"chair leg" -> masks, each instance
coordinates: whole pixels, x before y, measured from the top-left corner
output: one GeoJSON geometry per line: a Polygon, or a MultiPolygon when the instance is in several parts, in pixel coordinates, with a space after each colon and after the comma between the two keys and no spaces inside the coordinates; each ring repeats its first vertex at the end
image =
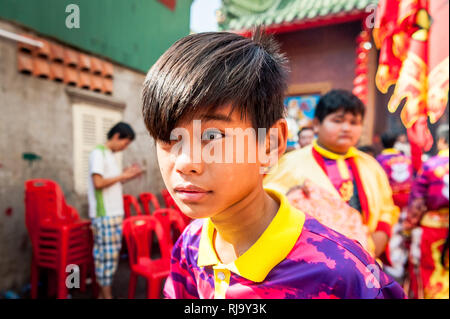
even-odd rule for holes
{"type": "Polygon", "coordinates": [[[54,297],[57,293],[57,270],[48,269],[47,272],[48,279],[47,283],[48,283],[47,291],[47,295],[50,297],[54,297]]]}
{"type": "Polygon", "coordinates": [[[131,272],[130,276],[129,287],[128,298],[130,299],[134,299],[135,295],[136,288],[137,282],[137,276],[135,273],[131,272]]]}
{"type": "Polygon", "coordinates": [[[63,271],[62,272],[60,268],[57,275],[57,299],[67,299],[67,292],[68,294],[66,283],[66,274],[65,270],[63,271]]]}
{"type": "Polygon", "coordinates": [[[66,282],[67,272],[66,274],[67,259],[68,237],[68,233],[66,229],[61,230],[61,236],[59,246],[59,254],[60,258],[58,267],[57,272],[57,299],[67,299],[67,289],[66,282]]]}
{"type": "Polygon", "coordinates": [[[35,257],[33,255],[31,263],[31,297],[32,299],[36,299],[38,296],[38,291],[39,273],[39,269],[35,261],[35,257]]]}
{"type": "Polygon", "coordinates": [[[82,264],[81,266],[80,264],[80,292],[84,293],[86,290],[86,286],[87,272],[87,268],[86,264],[82,264]]]}
{"type": "Polygon", "coordinates": [[[147,298],[150,299],[159,299],[160,296],[161,280],[156,278],[156,279],[151,280],[147,280],[147,298]]]}

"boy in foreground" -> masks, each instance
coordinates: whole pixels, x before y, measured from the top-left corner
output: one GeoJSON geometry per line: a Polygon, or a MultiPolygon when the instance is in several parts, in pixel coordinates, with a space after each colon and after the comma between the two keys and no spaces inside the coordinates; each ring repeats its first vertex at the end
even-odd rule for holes
{"type": "Polygon", "coordinates": [[[146,126],[157,144],[157,155],[162,175],[167,188],[184,214],[196,220],[187,227],[172,251],[171,272],[164,289],[166,298],[403,298],[404,294],[400,286],[391,280],[359,245],[326,227],[292,207],[281,193],[263,188],[263,173],[286,149],[287,125],[284,115],[283,97],[286,87],[286,59],[279,53],[277,44],[257,30],[253,39],[226,32],[194,34],[179,40],[164,53],[148,73],[143,89],[143,114],[146,126]]]}

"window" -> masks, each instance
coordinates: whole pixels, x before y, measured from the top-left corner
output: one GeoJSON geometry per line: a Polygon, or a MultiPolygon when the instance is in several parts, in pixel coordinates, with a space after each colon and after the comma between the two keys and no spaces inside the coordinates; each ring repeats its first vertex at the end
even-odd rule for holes
{"type": "MultiPolygon", "coordinates": [[[[117,110],[80,103],[73,105],[73,125],[74,147],[74,177],[75,189],[78,194],[87,194],[88,168],[89,153],[98,145],[105,143],[107,138],[107,134],[111,127],[122,119],[122,112],[117,110]]],[[[120,152],[116,156],[120,169],[122,166],[122,156],[120,152]]]]}

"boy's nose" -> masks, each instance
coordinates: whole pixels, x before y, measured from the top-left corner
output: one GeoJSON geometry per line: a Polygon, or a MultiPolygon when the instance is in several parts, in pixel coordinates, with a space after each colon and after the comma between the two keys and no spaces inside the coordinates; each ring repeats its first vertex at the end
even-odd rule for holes
{"type": "Polygon", "coordinates": [[[200,158],[198,158],[192,154],[187,154],[189,153],[182,152],[176,157],[175,166],[175,170],[179,173],[185,175],[197,174],[201,174],[203,171],[203,164],[200,155],[200,158]]]}

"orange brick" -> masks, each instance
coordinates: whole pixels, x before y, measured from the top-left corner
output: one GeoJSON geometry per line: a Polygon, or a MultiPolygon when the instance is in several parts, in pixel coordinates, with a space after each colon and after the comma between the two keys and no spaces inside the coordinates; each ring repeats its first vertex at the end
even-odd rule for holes
{"type": "Polygon", "coordinates": [[[92,75],[91,80],[91,90],[99,92],[103,91],[102,90],[102,78],[100,76],[96,75],[92,75]]]}
{"type": "Polygon", "coordinates": [[[85,70],[89,71],[91,67],[91,61],[90,57],[84,54],[79,54],[79,65],[81,70],[85,70]]]}
{"type": "Polygon", "coordinates": [[[66,66],[70,66],[77,67],[79,62],[79,54],[75,51],[71,49],[67,48],[65,48],[64,51],[64,63],[66,66]]]}
{"type": "Polygon", "coordinates": [[[20,51],[18,53],[18,68],[19,72],[27,74],[31,74],[33,71],[33,58],[31,54],[26,52],[20,51]]]}
{"type": "Polygon", "coordinates": [[[91,88],[91,79],[92,75],[89,72],[85,71],[80,71],[79,76],[79,81],[78,85],[80,88],[89,89],[91,88]]]}
{"type": "Polygon", "coordinates": [[[109,78],[103,78],[102,81],[102,92],[106,94],[112,94],[113,90],[113,80],[109,78]]]}
{"type": "Polygon", "coordinates": [[[104,61],[102,63],[102,76],[108,78],[113,78],[113,65],[111,63],[104,61]]]}
{"type": "Polygon", "coordinates": [[[39,77],[45,78],[49,78],[50,76],[50,67],[49,62],[46,58],[42,58],[42,57],[37,56],[33,58],[33,75],[39,77]]]}
{"type": "Polygon", "coordinates": [[[64,66],[62,63],[58,62],[50,62],[50,79],[55,80],[53,81],[63,82],[64,80],[64,66]]]}
{"type": "Polygon", "coordinates": [[[66,66],[64,68],[64,83],[65,83],[69,85],[78,86],[79,78],[78,70],[72,67],[66,66]]]}
{"type": "Polygon", "coordinates": [[[95,74],[96,74],[100,75],[102,72],[102,65],[101,61],[97,58],[93,57],[91,57],[91,71],[95,74]]]}
{"type": "Polygon", "coordinates": [[[64,47],[60,45],[53,43],[51,43],[50,46],[50,59],[53,61],[64,62],[64,47]]]}

